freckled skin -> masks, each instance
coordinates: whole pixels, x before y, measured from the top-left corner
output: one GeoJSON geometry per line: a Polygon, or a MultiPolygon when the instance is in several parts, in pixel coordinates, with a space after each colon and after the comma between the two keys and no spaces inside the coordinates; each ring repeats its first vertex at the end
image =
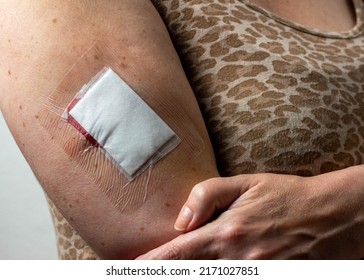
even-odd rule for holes
{"type": "MultiPolygon", "coordinates": [[[[12,47],[0,45],[4,63],[0,63],[0,73],[7,73],[11,65],[11,72],[16,74],[13,80],[6,75],[0,75],[0,97],[0,107],[16,141],[48,196],[76,230],[98,254],[101,258],[114,259],[124,259],[133,258],[179,235],[173,228],[174,221],[183,203],[191,189],[195,184],[208,178],[218,176],[208,135],[196,101],[163,23],[149,1],[118,1],[110,0],[108,6],[102,1],[52,1],[52,5],[44,2],[30,3],[26,1],[1,1],[0,38],[7,38],[12,47]],[[129,79],[137,83],[140,87],[153,89],[153,98],[163,100],[172,94],[178,101],[178,105],[185,109],[204,144],[204,148],[198,157],[192,159],[188,166],[177,168],[174,174],[168,174],[173,180],[173,184],[157,191],[136,211],[131,214],[124,214],[117,210],[101,192],[95,182],[79,165],[74,162],[40,124],[42,116],[38,113],[46,106],[47,96],[57,87],[73,65],[88,49],[95,40],[108,42],[117,51],[116,56],[124,63],[126,76],[132,67],[138,75],[130,75],[129,79]],[[15,29],[13,22],[17,22],[15,29]]],[[[71,246],[69,252],[70,257],[77,257],[76,247],[71,246]]],[[[69,225],[65,231],[68,236],[73,236],[69,225]]],[[[176,148],[174,158],[182,156],[176,148]]],[[[63,245],[69,242],[63,235],[63,245]]]]}

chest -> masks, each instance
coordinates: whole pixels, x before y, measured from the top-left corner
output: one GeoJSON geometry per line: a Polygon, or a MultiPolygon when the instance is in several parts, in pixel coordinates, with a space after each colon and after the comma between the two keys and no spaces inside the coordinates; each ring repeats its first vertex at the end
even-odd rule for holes
{"type": "Polygon", "coordinates": [[[179,1],[179,5],[166,7],[165,16],[168,20],[170,30],[197,98],[200,104],[215,150],[222,175],[231,175],[243,173],[271,172],[312,175],[363,163],[364,147],[364,38],[359,36],[351,39],[335,39],[309,34],[285,25],[249,8],[238,1],[228,1],[224,5],[215,1],[179,1]]]}

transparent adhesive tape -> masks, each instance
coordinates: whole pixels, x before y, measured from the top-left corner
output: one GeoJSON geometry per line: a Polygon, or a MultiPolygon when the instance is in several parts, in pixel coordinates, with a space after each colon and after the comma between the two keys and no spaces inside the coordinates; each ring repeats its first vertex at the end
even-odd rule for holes
{"type": "Polygon", "coordinates": [[[129,180],[134,179],[139,173],[143,171],[149,166],[153,165],[160,159],[175,148],[180,143],[180,139],[174,132],[111,68],[105,68],[90,80],[89,84],[85,85],[68,106],[63,115],[64,119],[66,120],[82,133],[94,146],[101,147],[106,154],[129,180]]]}
{"type": "Polygon", "coordinates": [[[204,144],[199,132],[186,111],[179,105],[178,97],[169,96],[161,99],[151,88],[144,88],[141,82],[134,79],[136,69],[129,67],[127,71],[121,67],[122,62],[110,48],[95,44],[72,68],[60,84],[46,99],[39,118],[42,126],[47,130],[53,140],[60,145],[73,161],[82,167],[86,174],[92,178],[102,193],[107,196],[111,203],[121,211],[129,211],[137,209],[158,189],[169,186],[174,173],[187,165],[191,159],[198,156],[204,148],[204,144]]]}

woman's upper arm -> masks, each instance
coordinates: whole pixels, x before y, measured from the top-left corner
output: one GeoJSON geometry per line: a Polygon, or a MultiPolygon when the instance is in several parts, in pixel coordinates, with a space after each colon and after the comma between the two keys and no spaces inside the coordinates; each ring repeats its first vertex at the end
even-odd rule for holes
{"type": "MultiPolygon", "coordinates": [[[[173,230],[173,224],[181,205],[195,183],[217,175],[213,154],[206,130],[197,104],[166,30],[157,13],[149,1],[101,1],[55,1],[34,5],[32,1],[1,1],[1,14],[6,16],[1,19],[1,40],[6,43],[1,45],[2,61],[1,65],[0,107],[15,139],[44,189],[65,217],[102,258],[132,258],[174,237],[178,233],[173,230]],[[77,74],[77,62],[97,40],[99,46],[114,50],[116,59],[124,60],[120,71],[123,77],[147,103],[152,101],[153,107],[166,123],[173,123],[177,131],[179,125],[192,129],[179,130],[180,139],[199,139],[198,149],[185,149],[180,145],[162,159],[166,170],[149,169],[153,172],[161,172],[154,177],[169,177],[169,181],[149,181],[151,195],[146,194],[137,207],[129,211],[123,211],[112,202],[103,188],[107,180],[98,180],[85,166],[94,163],[95,157],[74,159],[61,143],[72,139],[57,139],[43,123],[47,123],[47,103],[52,93],[64,80],[71,68],[77,74]],[[166,108],[159,104],[168,104],[168,100],[178,107],[179,115],[165,114],[166,108]],[[182,164],[176,164],[179,158],[189,158],[182,164]],[[192,153],[186,157],[185,152],[192,153]]],[[[127,203],[127,198],[119,197],[119,203],[127,203]]],[[[70,137],[70,134],[56,134],[57,137],[70,137]]],[[[65,91],[66,98],[72,98],[71,93],[65,91]]],[[[101,174],[109,174],[107,170],[102,170],[101,174]]]]}

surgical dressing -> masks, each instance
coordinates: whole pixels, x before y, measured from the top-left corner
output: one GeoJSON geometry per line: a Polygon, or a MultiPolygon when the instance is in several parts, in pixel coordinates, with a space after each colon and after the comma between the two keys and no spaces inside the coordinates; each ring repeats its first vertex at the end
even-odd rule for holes
{"type": "Polygon", "coordinates": [[[60,83],[42,102],[43,104],[39,120],[51,137],[66,153],[95,183],[106,198],[119,210],[123,212],[135,211],[142,205],[156,192],[172,186],[175,174],[184,174],[188,171],[191,161],[199,156],[204,149],[201,133],[192,120],[189,112],[180,105],[183,95],[160,95],[155,89],[136,79],[138,72],[131,63],[127,68],[123,67],[123,58],[115,55],[115,51],[106,44],[96,42],[73,66],[60,83]]]}
{"type": "Polygon", "coordinates": [[[84,96],[76,102],[72,101],[65,114],[69,122],[85,134],[94,145],[100,145],[121,170],[129,180],[133,179],[136,174],[146,168],[147,164],[151,165],[155,163],[163,156],[172,150],[179,144],[180,140],[172,130],[111,68],[105,68],[97,75],[98,79],[92,79],[92,83],[86,86],[86,92],[78,95],[84,96]]]}

